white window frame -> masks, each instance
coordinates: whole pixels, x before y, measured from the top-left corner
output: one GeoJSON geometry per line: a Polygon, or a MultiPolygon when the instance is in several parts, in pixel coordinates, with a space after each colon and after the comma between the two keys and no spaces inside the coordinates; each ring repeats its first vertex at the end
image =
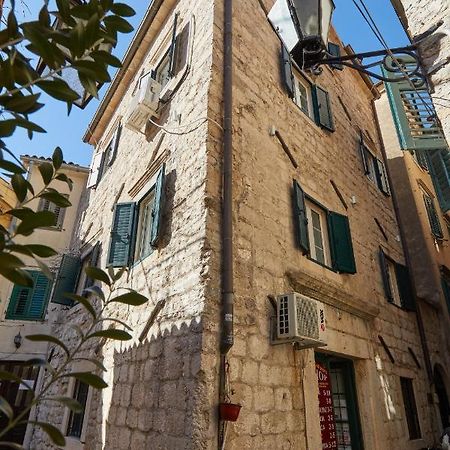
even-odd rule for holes
{"type": "Polygon", "coordinates": [[[331,267],[332,265],[331,259],[330,244],[328,228],[327,212],[323,208],[306,199],[305,204],[308,223],[308,233],[310,245],[310,258],[319,263],[327,267],[331,267]],[[312,212],[316,213],[319,217],[320,223],[320,232],[324,257],[324,261],[323,262],[318,259],[314,234],[313,219],[312,212]]]}
{"type": "Polygon", "coordinates": [[[389,281],[392,298],[392,303],[398,307],[402,307],[402,304],[398,284],[397,275],[395,267],[395,262],[388,257],[386,257],[386,263],[389,276],[389,281]]]}
{"type": "Polygon", "coordinates": [[[293,71],[294,87],[294,102],[299,108],[302,112],[306,114],[309,118],[313,119],[313,111],[312,92],[311,85],[301,74],[296,71],[293,71]],[[299,85],[303,87],[306,93],[306,110],[302,107],[300,91],[299,85]]]}
{"type": "Polygon", "coordinates": [[[138,262],[153,254],[153,249],[150,244],[150,249],[144,252],[144,241],[152,237],[150,236],[153,222],[153,217],[148,218],[148,214],[151,214],[155,200],[155,185],[153,185],[149,192],[146,194],[138,204],[138,221],[136,229],[136,241],[134,252],[134,261],[138,262]],[[145,210],[146,214],[142,214],[145,210]],[[146,227],[144,231],[144,226],[146,227]]]}
{"type": "MultiPolygon", "coordinates": [[[[47,227],[45,228],[50,230],[62,231],[65,217],[66,208],[60,207],[54,203],[46,199],[41,198],[38,206],[38,211],[49,211],[55,214],[56,218],[56,222],[55,226],[47,227]]],[[[67,198],[69,198],[69,194],[61,194],[67,198]]]]}

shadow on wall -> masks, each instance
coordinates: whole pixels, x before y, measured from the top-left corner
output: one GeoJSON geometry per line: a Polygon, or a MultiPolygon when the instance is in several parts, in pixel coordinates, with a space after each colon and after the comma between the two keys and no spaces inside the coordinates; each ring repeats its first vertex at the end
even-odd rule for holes
{"type": "MultiPolygon", "coordinates": [[[[201,366],[202,323],[193,319],[190,324],[184,324],[180,327],[174,326],[124,351],[114,351],[114,373],[110,403],[98,393],[93,401],[91,413],[93,427],[89,432],[87,443],[100,438],[102,410],[107,413],[104,440],[104,448],[122,450],[130,448],[134,450],[147,449],[180,449],[199,448],[194,440],[199,422],[200,407],[203,403],[201,394],[206,387],[205,378],[201,366]]],[[[91,448],[103,448],[100,442],[91,448]]]]}

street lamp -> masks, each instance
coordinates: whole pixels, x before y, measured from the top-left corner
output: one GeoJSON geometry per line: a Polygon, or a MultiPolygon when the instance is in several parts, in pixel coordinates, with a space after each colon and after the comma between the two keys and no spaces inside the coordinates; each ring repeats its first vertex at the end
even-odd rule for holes
{"type": "Polygon", "coordinates": [[[417,87],[425,82],[425,78],[421,71],[420,64],[416,52],[417,44],[432,34],[440,25],[439,23],[421,36],[419,40],[409,46],[341,56],[330,53],[328,49],[328,37],[332,16],[335,6],[332,0],[277,0],[267,16],[269,20],[299,68],[309,70],[316,74],[321,74],[321,65],[342,65],[359,71],[379,80],[391,82],[397,82],[412,78],[417,87]],[[370,69],[380,65],[393,77],[379,75],[370,69]],[[376,62],[364,63],[365,58],[377,58],[376,62]]]}

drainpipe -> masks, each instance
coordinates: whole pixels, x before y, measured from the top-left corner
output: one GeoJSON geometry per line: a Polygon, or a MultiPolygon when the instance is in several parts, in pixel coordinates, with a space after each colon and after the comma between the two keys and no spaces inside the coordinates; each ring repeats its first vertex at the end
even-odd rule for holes
{"type": "MultiPolygon", "coordinates": [[[[220,353],[220,373],[219,402],[224,401],[226,389],[226,356],[233,345],[233,304],[234,300],[233,285],[233,247],[232,198],[232,168],[233,160],[232,137],[232,115],[233,111],[232,96],[233,68],[232,45],[232,22],[233,4],[232,0],[224,0],[224,74],[223,78],[224,114],[223,149],[223,178],[222,213],[222,299],[220,353]]],[[[220,449],[224,448],[225,442],[225,424],[219,422],[218,444],[220,449]]]]}
{"type": "MultiPolygon", "coordinates": [[[[420,306],[420,302],[417,295],[410,255],[406,241],[406,237],[402,223],[402,219],[399,210],[398,202],[394,188],[391,193],[395,214],[398,222],[401,241],[405,257],[405,261],[408,268],[411,280],[413,294],[416,300],[416,317],[421,345],[425,363],[426,371],[431,386],[433,383],[433,373],[431,359],[422,316],[420,306]]],[[[372,108],[378,135],[382,150],[382,154],[390,185],[393,186],[392,179],[388,162],[380,125],[375,105],[375,101],[372,99],[372,108]]]]}

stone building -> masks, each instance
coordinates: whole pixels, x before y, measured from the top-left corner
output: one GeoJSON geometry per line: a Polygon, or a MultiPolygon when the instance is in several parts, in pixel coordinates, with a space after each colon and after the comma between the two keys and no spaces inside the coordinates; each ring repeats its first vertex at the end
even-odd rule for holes
{"type": "MultiPolygon", "coordinates": [[[[1,370],[11,371],[29,381],[30,385],[36,386],[38,382],[38,370],[23,363],[32,358],[47,357],[48,349],[46,343],[27,341],[25,335],[49,333],[51,329],[53,301],[59,301],[52,292],[52,281],[46,277],[32,258],[25,256],[20,257],[26,263],[26,269],[34,279],[34,288],[28,288],[14,284],[3,277],[0,281],[0,362],[1,370]]],[[[47,200],[35,199],[30,202],[29,207],[35,210],[50,210],[57,215],[57,224],[53,227],[37,229],[31,237],[17,236],[15,240],[18,244],[35,243],[50,246],[59,254],[45,261],[56,275],[66,252],[71,246],[73,232],[77,225],[80,201],[84,194],[89,169],[72,163],[63,163],[61,171],[73,180],[73,188],[70,192],[67,184],[57,180],[51,185],[60,192],[67,195],[73,207],[67,209],[60,208],[47,200]]],[[[3,380],[0,387],[0,395],[6,398],[18,413],[29,404],[30,396],[23,386],[3,380]]],[[[39,165],[49,161],[44,158],[25,155],[20,158],[27,171],[27,178],[37,193],[43,187],[43,182],[39,170],[39,165]]],[[[24,436],[26,444],[30,436],[25,437],[25,426],[20,426],[7,438],[15,442],[23,443],[24,436]]],[[[16,198],[13,192],[13,198],[8,199],[11,208],[15,207],[16,198]]],[[[0,428],[4,425],[5,415],[0,420],[0,428]]],[[[60,280],[55,281],[60,285],[60,280]]]]}
{"type": "MultiPolygon", "coordinates": [[[[449,426],[450,415],[448,391],[448,355],[441,350],[450,346],[450,311],[449,266],[450,258],[449,235],[450,229],[448,215],[450,206],[448,194],[450,190],[450,167],[447,162],[450,158],[449,149],[441,131],[433,134],[421,132],[412,136],[410,126],[400,120],[399,109],[409,110],[409,104],[414,104],[414,110],[419,103],[416,92],[413,103],[405,103],[399,94],[405,83],[401,82],[394,86],[389,86],[387,93],[383,83],[377,86],[381,95],[375,102],[392,182],[396,198],[409,260],[415,292],[418,299],[417,308],[423,322],[424,332],[431,354],[429,371],[433,384],[433,390],[437,395],[435,399],[442,429],[449,426]]],[[[413,122],[416,130],[419,123],[415,113],[413,122]]],[[[425,88],[420,95],[425,100],[428,96],[425,88]]],[[[424,110],[425,115],[429,115],[428,111],[424,110]]]]}
{"type": "MultiPolygon", "coordinates": [[[[133,342],[95,344],[84,356],[101,358],[108,371],[104,376],[109,387],[100,393],[77,381],[60,385],[60,392],[78,399],[85,410],[76,416],[51,403],[40,408],[38,419],[52,421],[67,437],[70,448],[83,449],[321,449],[418,449],[431,444],[440,431],[427,373],[424,352],[387,174],[374,107],[377,91],[367,78],[347,69],[327,68],[316,77],[294,65],[266,16],[274,1],[234,0],[232,53],[233,83],[223,82],[229,67],[224,61],[224,1],[155,0],[151,3],[120,68],[90,124],[84,140],[96,146],[89,181],[89,203],[82,217],[74,253],[82,256],[76,271],[85,264],[90,247],[99,248],[97,263],[100,268],[128,266],[130,271],[121,284],[149,297],[149,304],[134,308],[118,305],[112,313],[133,327],[133,342]],[[288,301],[290,292],[301,294],[304,304],[323,303],[326,345],[315,349],[274,341],[273,322],[277,323],[276,302],[288,301]],[[223,287],[224,248],[222,210],[229,193],[228,170],[233,169],[232,244],[234,295],[223,287]],[[243,407],[236,423],[223,423],[218,417],[218,405],[225,395],[243,407]],[[231,141],[233,154],[232,168],[222,160],[231,141]],[[232,113],[232,142],[227,132],[231,122],[222,118],[232,113]],[[223,298],[235,306],[222,314],[223,298]],[[225,342],[220,338],[225,324],[228,330],[225,342]],[[234,320],[233,341],[229,325],[234,320]]],[[[82,325],[88,320],[81,305],[67,305],[55,312],[55,334],[72,343],[68,323],[82,325]]],[[[46,437],[35,428],[31,448],[51,448],[46,437]]],[[[330,40],[345,51],[337,35],[331,31],[330,40]]],[[[83,282],[73,283],[73,291],[82,292],[83,282]]]]}
{"type": "Polygon", "coordinates": [[[11,222],[11,217],[4,214],[7,211],[13,208],[15,204],[16,198],[13,190],[11,186],[7,181],[0,177],[0,211],[2,215],[0,218],[0,224],[7,229],[11,222]]]}
{"type": "Polygon", "coordinates": [[[425,32],[442,22],[442,24],[432,36],[424,41],[419,47],[419,51],[423,65],[428,77],[437,114],[441,121],[445,136],[450,142],[450,24],[450,6],[448,0],[391,0],[405,30],[411,39],[419,37],[425,32]]]}

